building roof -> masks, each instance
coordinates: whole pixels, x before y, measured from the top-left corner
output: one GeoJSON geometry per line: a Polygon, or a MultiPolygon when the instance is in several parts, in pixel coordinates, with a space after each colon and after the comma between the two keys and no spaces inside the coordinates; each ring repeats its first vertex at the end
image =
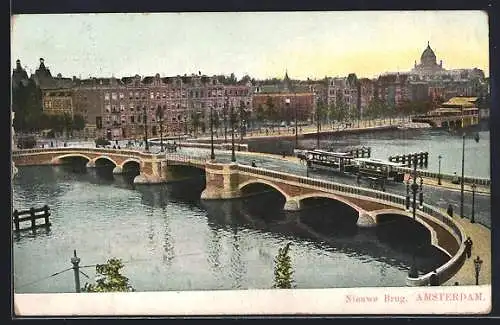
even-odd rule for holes
{"type": "Polygon", "coordinates": [[[477,105],[475,104],[478,99],[477,97],[454,97],[452,98],[451,98],[446,102],[441,105],[446,106],[460,106],[465,108],[468,107],[474,107],[477,105]]]}
{"type": "Polygon", "coordinates": [[[426,48],[423,52],[421,56],[421,62],[431,61],[431,62],[436,60],[436,56],[434,52],[431,48],[429,42],[426,48]]]}

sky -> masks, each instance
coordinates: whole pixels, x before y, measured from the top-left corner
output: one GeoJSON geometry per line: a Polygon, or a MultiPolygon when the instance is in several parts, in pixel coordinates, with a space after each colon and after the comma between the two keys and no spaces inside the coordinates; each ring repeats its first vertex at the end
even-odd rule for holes
{"type": "Polygon", "coordinates": [[[345,12],[273,12],[175,13],[18,15],[11,18],[11,64],[13,69],[18,58],[29,74],[39,67],[39,58],[44,58],[46,65],[54,76],[59,73],[66,77],[119,77],[136,75],[147,76],[158,74],[168,76],[198,73],[208,75],[233,73],[239,78],[246,74],[257,79],[283,77],[286,70],[292,79],[320,79],[326,76],[344,76],[354,72],[359,77],[375,77],[384,72],[408,72],[429,43],[445,69],[478,67],[489,76],[489,60],[488,17],[485,11],[365,11],[345,12]]]}

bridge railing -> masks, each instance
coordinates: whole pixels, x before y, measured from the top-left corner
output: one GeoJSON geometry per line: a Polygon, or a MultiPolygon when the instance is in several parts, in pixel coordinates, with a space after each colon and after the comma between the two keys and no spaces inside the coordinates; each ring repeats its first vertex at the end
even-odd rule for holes
{"type": "Polygon", "coordinates": [[[165,158],[168,162],[169,160],[178,161],[191,163],[199,165],[204,165],[206,162],[210,160],[210,156],[208,155],[197,155],[195,156],[182,154],[174,153],[167,153],[164,155],[160,155],[160,158],[165,158]]]}
{"type": "Polygon", "coordinates": [[[123,149],[96,148],[82,147],[58,147],[56,148],[45,148],[27,149],[23,149],[13,150],[13,156],[21,154],[29,154],[49,152],[76,152],[74,151],[85,153],[96,153],[96,152],[109,154],[124,155],[128,155],[139,156],[145,158],[150,158],[155,154],[137,150],[123,149]]]}
{"type": "MultiPolygon", "coordinates": [[[[321,180],[280,172],[267,170],[265,169],[243,165],[238,165],[239,170],[246,172],[277,179],[296,182],[329,190],[358,195],[377,199],[398,205],[404,209],[406,199],[402,196],[379,191],[377,190],[364,188],[321,180]]],[[[450,217],[437,208],[424,203],[418,214],[422,218],[431,220],[438,220],[450,228],[457,239],[458,251],[454,253],[449,261],[436,270],[442,282],[448,279],[456,273],[461,266],[465,258],[465,248],[464,241],[466,236],[463,228],[450,217]]],[[[407,284],[413,286],[418,286],[427,285],[430,279],[431,273],[427,273],[415,278],[407,278],[407,284]]]]}
{"type": "MultiPolygon", "coordinates": [[[[490,186],[492,181],[488,178],[472,177],[468,176],[464,176],[464,183],[470,184],[474,183],[477,185],[490,186]]],[[[438,179],[439,173],[432,172],[425,170],[417,170],[418,175],[425,177],[431,178],[438,179]]],[[[440,173],[441,179],[451,181],[457,176],[454,175],[440,173]]],[[[407,173],[412,173],[413,171],[410,167],[397,167],[396,170],[407,173]]]]}

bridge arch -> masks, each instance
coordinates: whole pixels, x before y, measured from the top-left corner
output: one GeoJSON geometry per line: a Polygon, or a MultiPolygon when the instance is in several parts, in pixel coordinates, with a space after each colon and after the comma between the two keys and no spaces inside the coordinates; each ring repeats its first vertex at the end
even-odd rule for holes
{"type": "Polygon", "coordinates": [[[282,194],[286,201],[288,201],[291,197],[285,192],[279,186],[272,182],[266,180],[260,179],[251,179],[253,180],[246,181],[242,183],[238,186],[238,189],[240,193],[244,192],[244,188],[249,186],[253,184],[263,184],[268,186],[272,188],[282,194]]]}
{"type": "MultiPolygon", "coordinates": [[[[398,209],[384,209],[380,210],[372,211],[371,214],[375,220],[376,223],[379,223],[382,216],[385,215],[396,215],[408,218],[413,219],[413,214],[410,212],[398,209]]],[[[420,218],[417,213],[416,218],[416,222],[423,226],[429,231],[431,239],[431,244],[439,249],[449,256],[450,254],[443,249],[438,245],[438,239],[436,231],[434,228],[420,218]]]]}
{"type": "Polygon", "coordinates": [[[120,165],[115,161],[115,160],[107,156],[99,156],[95,158],[94,157],[93,161],[94,165],[95,163],[96,165],[99,160],[103,161],[101,160],[106,160],[112,163],[115,167],[120,165]]]}
{"type": "Polygon", "coordinates": [[[299,206],[301,205],[301,201],[303,201],[309,198],[325,198],[330,199],[341,202],[342,203],[350,207],[355,210],[359,213],[366,213],[366,211],[360,207],[346,199],[331,193],[317,192],[312,192],[314,193],[310,193],[294,197],[294,199],[298,202],[299,206]]]}
{"type": "Polygon", "coordinates": [[[140,167],[142,165],[142,161],[140,159],[136,158],[126,158],[128,159],[124,160],[120,166],[120,167],[124,168],[126,164],[132,164],[134,163],[139,164],[140,167]]]}
{"type": "Polygon", "coordinates": [[[83,158],[90,162],[93,160],[91,158],[83,154],[77,153],[71,153],[69,154],[65,154],[58,156],[54,157],[51,161],[52,163],[56,163],[62,160],[69,158],[83,158]]]}

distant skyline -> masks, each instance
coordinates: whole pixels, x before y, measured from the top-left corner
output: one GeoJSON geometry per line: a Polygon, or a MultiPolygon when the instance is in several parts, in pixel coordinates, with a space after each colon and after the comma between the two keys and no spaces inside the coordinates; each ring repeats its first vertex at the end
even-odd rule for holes
{"type": "Polygon", "coordinates": [[[246,74],[258,79],[283,77],[286,70],[292,79],[320,79],[326,76],[344,76],[354,72],[360,77],[374,77],[386,72],[408,72],[416,60],[419,64],[421,54],[429,42],[437,57],[437,61],[442,60],[444,69],[469,68],[480,68],[489,76],[489,46],[488,15],[481,11],[359,11],[354,12],[312,12],[194,13],[101,14],[18,15],[11,18],[11,66],[15,68],[15,61],[19,58],[29,74],[39,67],[39,58],[43,58],[53,77],[59,73],[66,77],[123,77],[138,74],[144,76],[159,74],[163,76],[181,75],[201,72],[207,75],[234,73],[239,78],[246,74]]]}

